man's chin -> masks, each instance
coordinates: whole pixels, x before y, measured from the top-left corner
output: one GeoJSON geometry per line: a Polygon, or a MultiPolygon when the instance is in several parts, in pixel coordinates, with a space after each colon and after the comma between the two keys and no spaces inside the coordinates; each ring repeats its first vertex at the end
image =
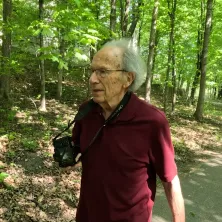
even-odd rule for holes
{"type": "Polygon", "coordinates": [[[93,96],[93,100],[94,102],[99,104],[104,102],[104,99],[102,98],[97,97],[93,96]]]}

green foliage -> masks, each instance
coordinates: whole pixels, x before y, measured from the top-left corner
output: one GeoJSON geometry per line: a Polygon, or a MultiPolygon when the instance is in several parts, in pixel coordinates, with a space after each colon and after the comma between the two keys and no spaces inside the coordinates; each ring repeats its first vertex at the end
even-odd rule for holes
{"type": "Polygon", "coordinates": [[[194,152],[193,152],[187,147],[183,141],[179,142],[175,141],[172,143],[174,144],[175,154],[175,158],[178,163],[189,163],[193,161],[194,157],[194,152]]]}
{"type": "Polygon", "coordinates": [[[6,153],[6,157],[10,159],[13,159],[16,155],[15,151],[11,150],[8,150],[6,153]]]}
{"type": "Polygon", "coordinates": [[[15,132],[11,132],[6,136],[8,136],[8,140],[11,141],[16,139],[17,137],[17,133],[15,132]]]}
{"type": "Polygon", "coordinates": [[[36,141],[32,139],[25,138],[21,140],[22,145],[24,149],[31,152],[35,152],[38,148],[39,147],[37,142],[36,141]]]}
{"type": "MultiPolygon", "coordinates": [[[[109,23],[110,25],[110,1],[107,0],[103,1],[70,0],[64,1],[59,0],[55,1],[44,1],[44,18],[40,21],[38,15],[39,11],[38,6],[38,1],[24,0],[15,0],[13,3],[13,15],[9,25],[12,30],[12,43],[11,58],[5,62],[10,70],[10,74],[20,75],[25,73],[30,78],[34,78],[39,84],[39,60],[45,60],[45,67],[46,79],[53,78],[54,81],[59,70],[64,70],[63,76],[68,77],[82,78],[82,72],[73,72],[72,68],[77,66],[88,66],[90,63],[91,56],[110,36],[109,23]],[[40,32],[43,36],[44,40],[44,47],[39,48],[39,36],[40,32]]],[[[176,64],[177,81],[183,83],[183,87],[192,83],[196,70],[197,53],[199,49],[197,45],[197,33],[200,26],[200,18],[201,10],[199,1],[195,1],[189,2],[185,0],[177,1],[177,6],[175,26],[175,42],[176,64]]],[[[221,10],[222,4],[222,0],[217,0],[214,5],[215,11],[210,45],[209,49],[207,73],[207,88],[214,86],[218,89],[222,81],[222,44],[220,32],[222,21],[222,14],[221,10]]],[[[169,35],[170,27],[169,11],[167,1],[160,0],[159,13],[157,24],[158,33],[154,71],[154,83],[164,83],[166,73],[169,35]]],[[[135,39],[140,35],[141,39],[140,44],[143,57],[147,61],[148,49],[148,41],[150,33],[150,26],[154,1],[144,1],[140,8],[140,18],[136,28],[135,39]]],[[[120,1],[117,1],[116,8],[116,32],[114,33],[115,39],[121,37],[121,10],[120,1]]],[[[133,10],[138,1],[134,0],[130,2],[130,9],[128,19],[128,29],[135,15],[133,10]]],[[[13,120],[13,115],[10,114],[9,120],[13,120]]],[[[171,85],[171,78],[168,84],[171,85]]],[[[2,27],[2,22],[0,22],[0,27],[2,27]]]]}
{"type": "Polygon", "coordinates": [[[194,212],[189,212],[189,214],[193,217],[197,216],[196,215],[194,212]]]}
{"type": "Polygon", "coordinates": [[[9,116],[7,116],[9,121],[12,121],[14,119],[16,112],[15,110],[9,110],[8,115],[9,116]]]}
{"type": "Polygon", "coordinates": [[[5,133],[5,130],[2,126],[0,129],[0,134],[5,133]]]}
{"type": "Polygon", "coordinates": [[[10,175],[4,172],[1,172],[0,175],[0,182],[1,184],[4,180],[6,178],[10,175]]]}
{"type": "Polygon", "coordinates": [[[207,101],[204,106],[205,114],[208,115],[206,116],[215,117],[213,118],[218,117],[222,119],[222,103],[218,101],[207,101]]]}
{"type": "Polygon", "coordinates": [[[49,141],[51,136],[51,132],[49,131],[45,131],[44,133],[43,140],[48,141],[49,141]]]}

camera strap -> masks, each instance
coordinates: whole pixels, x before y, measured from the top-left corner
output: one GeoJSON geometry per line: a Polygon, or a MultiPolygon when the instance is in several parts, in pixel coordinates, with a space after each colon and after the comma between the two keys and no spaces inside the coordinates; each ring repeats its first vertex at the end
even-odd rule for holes
{"type": "Polygon", "coordinates": [[[91,99],[84,107],[84,108],[78,110],[78,112],[74,118],[71,122],[69,120],[68,125],[62,132],[61,132],[52,139],[55,140],[71,127],[75,122],[80,120],[89,113],[90,110],[94,107],[96,103],[91,99]]]}
{"type": "MultiPolygon", "coordinates": [[[[84,152],[78,154],[75,160],[76,160],[76,163],[80,161],[83,157],[89,150],[90,147],[98,136],[104,127],[114,119],[118,117],[120,113],[126,105],[128,102],[131,96],[131,92],[127,92],[119,104],[110,116],[99,129],[96,134],[93,138],[88,146],[85,150],[84,152]]],[[[72,126],[75,122],[80,120],[88,114],[96,104],[92,99],[81,109],[80,108],[73,121],[69,122],[67,127],[61,132],[53,138],[53,142],[54,141],[72,126]]]]}
{"type": "Polygon", "coordinates": [[[131,92],[127,92],[124,96],[120,103],[119,104],[110,116],[99,129],[95,135],[86,149],[76,157],[76,162],[79,162],[86,154],[89,150],[90,147],[94,142],[104,127],[113,120],[118,117],[120,113],[127,104],[131,96],[131,92]]]}

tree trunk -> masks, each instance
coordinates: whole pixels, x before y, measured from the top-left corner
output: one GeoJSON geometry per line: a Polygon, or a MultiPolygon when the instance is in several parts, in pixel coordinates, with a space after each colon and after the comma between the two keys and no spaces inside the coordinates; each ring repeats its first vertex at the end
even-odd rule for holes
{"type": "Polygon", "coordinates": [[[173,113],[175,111],[176,97],[177,92],[176,79],[176,63],[175,59],[176,61],[175,56],[175,39],[173,34],[172,50],[172,83],[173,87],[172,92],[172,108],[171,112],[173,113]]]}
{"type": "Polygon", "coordinates": [[[121,36],[123,36],[123,25],[124,11],[124,5],[123,0],[120,0],[120,21],[121,25],[120,23],[121,27],[121,36]]]}
{"type": "Polygon", "coordinates": [[[9,98],[9,79],[10,71],[9,62],[11,51],[11,30],[9,27],[12,9],[12,1],[10,0],[3,0],[3,26],[2,45],[2,62],[1,60],[2,75],[0,75],[0,97],[1,97],[8,100],[9,98]]]}
{"type": "Polygon", "coordinates": [[[176,98],[177,89],[176,84],[176,63],[175,46],[175,40],[174,31],[175,15],[177,3],[177,0],[174,1],[173,10],[173,20],[174,20],[173,24],[173,28],[172,43],[172,83],[173,87],[172,94],[172,114],[175,110],[176,98]]]}
{"type": "Polygon", "coordinates": [[[137,42],[138,47],[140,47],[141,37],[141,31],[143,26],[144,20],[144,11],[143,9],[142,18],[140,20],[140,24],[138,34],[138,44],[137,42]]]}
{"type": "Polygon", "coordinates": [[[99,20],[100,11],[101,3],[100,1],[96,0],[95,0],[96,12],[96,19],[99,20]]]}
{"type": "Polygon", "coordinates": [[[62,68],[63,69],[59,69],[58,74],[57,90],[57,95],[56,96],[57,100],[61,100],[62,96],[62,82],[64,69],[62,68]]]}
{"type": "MultiPolygon", "coordinates": [[[[170,27],[171,27],[169,43],[168,56],[168,62],[166,75],[164,91],[164,109],[165,113],[167,109],[167,104],[168,94],[169,88],[168,88],[170,73],[171,66],[173,62],[173,58],[174,50],[173,52],[174,40],[174,36],[175,18],[176,6],[177,0],[172,0],[172,2],[170,3],[170,0],[168,0],[168,4],[169,14],[168,12],[170,19],[170,27]],[[170,9],[170,4],[171,6],[171,8],[170,9]]],[[[173,69],[172,72],[174,72],[173,69]]]]}
{"type": "Polygon", "coordinates": [[[206,82],[206,69],[207,65],[208,47],[210,39],[211,30],[212,26],[213,12],[213,0],[208,0],[207,3],[207,11],[206,15],[205,28],[203,45],[201,61],[201,74],[200,85],[200,89],[197,106],[194,115],[197,121],[198,121],[202,120],[203,116],[203,110],[205,94],[206,82]]]}
{"type": "Polygon", "coordinates": [[[171,112],[173,113],[175,109],[176,101],[177,88],[176,71],[176,61],[175,44],[174,28],[175,19],[175,15],[177,6],[177,2],[176,0],[174,1],[173,10],[173,17],[172,19],[174,20],[173,24],[173,28],[172,43],[172,83],[173,87],[172,94],[172,107],[171,112]]]}
{"type": "MultiPolygon", "coordinates": [[[[179,90],[183,90],[182,89],[184,83],[184,79],[182,75],[183,71],[183,69],[181,68],[178,73],[178,74],[177,89],[179,90]]],[[[178,66],[179,67],[181,67],[183,63],[183,59],[178,66]]]]}
{"type": "Polygon", "coordinates": [[[142,4],[142,0],[138,0],[137,8],[135,5],[132,13],[132,21],[129,29],[128,32],[127,36],[130,37],[132,37],[136,28],[138,22],[140,18],[140,8],[142,4]]]}
{"type": "MultiPolygon", "coordinates": [[[[58,75],[57,90],[57,99],[60,100],[62,96],[62,83],[64,68],[62,67],[63,68],[59,68],[58,75]]],[[[61,57],[64,58],[65,46],[65,42],[63,38],[63,34],[64,30],[62,28],[61,32],[60,41],[60,45],[59,49],[61,57]]]]}
{"type": "MultiPolygon", "coordinates": [[[[184,82],[185,82],[185,79],[183,78],[181,78],[180,83],[179,81],[178,87],[181,91],[182,90],[184,82]]],[[[181,72],[180,75],[182,74],[181,72]]]]}
{"type": "Polygon", "coordinates": [[[111,0],[111,5],[110,20],[110,36],[112,37],[113,35],[116,31],[116,0],[111,0]]]}
{"type": "Polygon", "coordinates": [[[196,90],[199,84],[200,80],[201,60],[202,46],[203,40],[204,22],[204,3],[205,2],[201,1],[201,11],[200,22],[200,26],[198,31],[197,42],[197,47],[198,51],[197,54],[196,73],[194,78],[193,83],[191,90],[190,102],[193,106],[195,102],[194,100],[196,91],[196,90]]]}
{"type": "Polygon", "coordinates": [[[186,89],[185,94],[186,92],[186,99],[188,102],[189,98],[189,95],[191,83],[190,79],[189,81],[187,81],[186,89]]]}
{"type": "MultiPolygon", "coordinates": [[[[40,58],[40,65],[39,63],[40,69],[41,85],[40,91],[41,93],[41,97],[40,102],[41,104],[39,109],[42,111],[46,111],[46,106],[45,89],[45,76],[44,63],[44,59],[41,58],[41,57],[43,54],[43,52],[40,52],[39,56],[40,58]]],[[[44,0],[39,0],[39,20],[42,21],[43,19],[43,8],[44,0]]],[[[44,47],[44,41],[42,33],[42,31],[41,31],[39,36],[40,44],[40,49],[44,47]]]]}
{"type": "Polygon", "coordinates": [[[125,7],[123,19],[122,34],[123,37],[127,36],[128,19],[129,13],[130,4],[130,0],[125,0],[125,7]]]}
{"type": "Polygon", "coordinates": [[[158,14],[159,0],[155,0],[152,17],[151,26],[150,36],[149,43],[149,51],[147,65],[147,69],[146,86],[146,100],[149,104],[151,100],[151,86],[152,74],[154,57],[155,49],[156,32],[157,20],[158,14]]]}
{"type": "Polygon", "coordinates": [[[222,99],[222,85],[221,85],[218,90],[218,97],[217,95],[218,99],[222,99]]]}
{"type": "MultiPolygon", "coordinates": [[[[193,82],[191,91],[190,102],[193,106],[194,104],[194,99],[197,87],[200,80],[200,76],[201,62],[201,50],[199,46],[198,47],[200,50],[197,55],[196,72],[193,82]]],[[[200,31],[198,31],[198,43],[196,44],[200,45],[202,41],[200,39],[200,31]]]]}
{"type": "MultiPolygon", "coordinates": [[[[159,31],[157,28],[156,32],[155,41],[154,53],[153,64],[152,69],[152,73],[154,73],[156,62],[155,64],[156,58],[157,53],[156,53],[159,40],[159,31]]],[[[151,83],[151,87],[152,85],[153,80],[153,76],[152,74],[151,83]]]]}
{"type": "Polygon", "coordinates": [[[213,87],[213,99],[216,99],[217,91],[217,87],[213,87]]]}

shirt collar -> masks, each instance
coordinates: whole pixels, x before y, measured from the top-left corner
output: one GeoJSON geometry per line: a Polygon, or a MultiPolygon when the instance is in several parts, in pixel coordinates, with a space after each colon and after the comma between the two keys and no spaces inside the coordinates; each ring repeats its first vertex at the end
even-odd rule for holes
{"type": "MultiPolygon", "coordinates": [[[[134,93],[131,93],[131,96],[128,102],[121,112],[119,114],[114,120],[112,120],[110,124],[118,123],[122,122],[126,122],[131,120],[135,117],[136,113],[136,102],[138,98],[137,97],[134,93]]],[[[93,109],[93,112],[98,114],[99,115],[103,114],[102,113],[102,107],[100,107],[97,103],[95,109],[93,109]]]]}

